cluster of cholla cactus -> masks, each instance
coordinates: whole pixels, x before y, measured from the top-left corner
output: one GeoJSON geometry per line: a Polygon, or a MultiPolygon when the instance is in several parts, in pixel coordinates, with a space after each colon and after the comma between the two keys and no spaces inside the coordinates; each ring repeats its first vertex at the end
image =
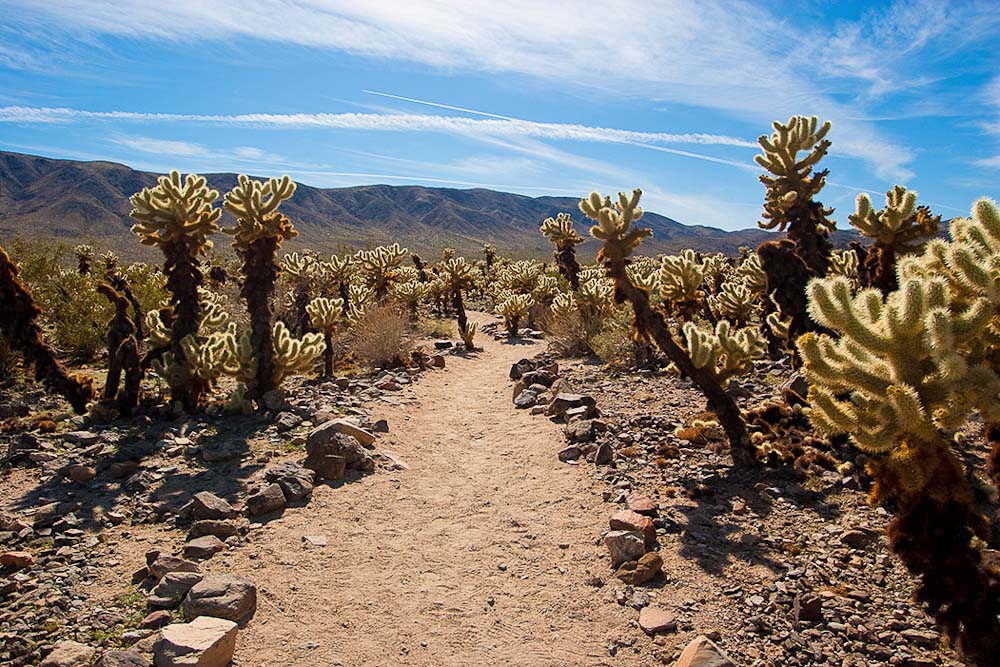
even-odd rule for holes
{"type": "Polygon", "coordinates": [[[973,497],[962,455],[963,439],[954,435],[975,411],[991,426],[1000,423],[1000,368],[997,332],[1000,328],[1000,212],[994,202],[984,199],[976,202],[971,219],[957,219],[951,222],[951,241],[931,240],[922,253],[901,258],[897,263],[898,289],[885,294],[873,287],[854,292],[848,279],[838,276],[809,283],[809,309],[813,317],[837,336],[809,333],[798,340],[810,386],[810,419],[820,433],[845,434],[870,457],[867,466],[875,481],[873,501],[891,500],[899,510],[889,529],[892,547],[921,581],[918,594],[958,650],[975,665],[993,665],[1000,650],[1000,574],[984,565],[973,536],[986,537],[987,522],[974,510],[973,497]]]}
{"type": "Polygon", "coordinates": [[[541,233],[550,239],[556,248],[553,257],[561,275],[567,279],[572,290],[576,291],[579,287],[579,275],[580,268],[575,255],[575,247],[587,239],[576,232],[569,213],[558,213],[556,218],[546,218],[540,228],[541,233]]]}
{"type": "Polygon", "coordinates": [[[700,330],[693,324],[684,332],[684,339],[678,339],[670,329],[662,312],[651,305],[649,292],[635,285],[626,273],[630,255],[652,231],[636,224],[644,213],[639,205],[641,191],[637,188],[630,196],[621,192],[616,202],[595,192],[580,202],[580,210],[596,223],[591,229],[591,234],[603,243],[597,258],[614,284],[614,300],[618,303],[628,302],[632,305],[636,338],[643,343],[654,342],[669,359],[677,371],[690,378],[705,394],[711,410],[715,413],[729,440],[733,459],[740,464],[751,464],[756,458],[739,408],[724,386],[731,374],[749,368],[749,360],[759,349],[759,340],[751,330],[731,331],[728,324],[720,325],[711,333],[700,330]]]}
{"type": "Polygon", "coordinates": [[[374,291],[376,299],[380,300],[387,295],[392,284],[400,281],[399,273],[408,251],[396,244],[389,246],[380,246],[368,251],[360,251],[356,257],[360,267],[360,272],[367,286],[374,291]]]}
{"type": "Polygon", "coordinates": [[[168,315],[170,331],[169,351],[164,354],[159,362],[170,385],[172,400],[187,410],[197,409],[208,386],[197,370],[190,352],[204,342],[198,340],[202,308],[198,290],[203,281],[200,260],[213,245],[209,237],[217,231],[221,211],[212,205],[220,193],[209,188],[204,178],[193,174],[182,180],[180,173],[174,170],[170,175],[161,177],[156,188],[146,188],[131,197],[133,208],[130,214],[136,221],[132,229],[143,244],[158,247],[166,258],[163,269],[171,296],[168,315]]]}
{"type": "Polygon", "coordinates": [[[5,314],[0,320],[0,334],[11,348],[20,351],[27,363],[33,365],[36,379],[41,381],[51,391],[63,395],[77,412],[84,412],[94,393],[92,381],[69,374],[57,360],[55,352],[43,339],[39,318],[41,311],[32,298],[30,291],[19,278],[19,270],[4,249],[0,246],[0,306],[5,314]]]}
{"type": "Polygon", "coordinates": [[[938,233],[941,217],[932,215],[927,206],[917,206],[917,192],[909,190],[902,186],[896,186],[886,193],[886,206],[876,212],[868,195],[863,193],[857,196],[855,213],[849,216],[849,222],[864,236],[875,240],[866,252],[861,283],[888,293],[898,288],[895,268],[897,256],[918,252],[927,241],[938,233]]]}
{"type": "MultiPolygon", "coordinates": [[[[758,138],[764,154],[755,156],[756,162],[770,173],[759,176],[766,189],[763,218],[758,224],[763,228],[786,231],[787,239],[766,242],[757,249],[761,266],[767,277],[771,298],[764,303],[764,318],[778,312],[792,339],[814,328],[805,311],[805,287],[810,278],[827,276],[832,245],[828,239],[836,224],[828,218],[834,211],[815,200],[826,183],[827,170],[815,171],[815,167],[826,154],[832,142],[826,138],[831,126],[828,121],[820,124],[817,117],[793,116],[787,123],[773,122],[774,133],[758,138]]],[[[773,352],[785,348],[785,343],[772,334],[773,329],[765,328],[773,352]]]]}
{"type": "Polygon", "coordinates": [[[474,266],[461,257],[455,257],[452,250],[452,256],[444,260],[441,265],[442,279],[447,288],[451,300],[451,304],[456,316],[459,333],[468,351],[475,350],[474,341],[477,325],[468,321],[464,303],[463,292],[472,287],[475,279],[475,273],[474,266]]]}

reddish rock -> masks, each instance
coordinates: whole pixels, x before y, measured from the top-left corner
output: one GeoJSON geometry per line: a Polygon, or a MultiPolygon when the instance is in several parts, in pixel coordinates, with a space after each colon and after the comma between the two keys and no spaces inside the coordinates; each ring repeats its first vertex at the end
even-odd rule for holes
{"type": "Polygon", "coordinates": [[[616,567],[627,561],[636,561],[645,554],[645,541],[642,533],[634,531],[615,530],[609,532],[605,535],[604,542],[609,551],[612,561],[612,565],[616,567]]]}
{"type": "Polygon", "coordinates": [[[642,609],[639,616],[639,627],[646,633],[652,635],[660,633],[676,631],[677,623],[674,615],[667,611],[655,606],[647,606],[642,609]]]}
{"type": "Polygon", "coordinates": [[[30,553],[22,551],[13,551],[0,554],[0,566],[17,570],[29,567],[34,564],[34,558],[30,553]]]}
{"type": "Polygon", "coordinates": [[[139,628],[156,630],[170,624],[172,620],[171,614],[165,610],[157,610],[146,616],[140,623],[139,628]]]}
{"type": "Polygon", "coordinates": [[[630,561],[622,564],[616,573],[617,577],[624,582],[631,585],[640,585],[645,583],[656,577],[661,571],[663,563],[662,557],[657,552],[648,552],[638,559],[638,561],[630,561]]]}
{"type": "Polygon", "coordinates": [[[655,542],[656,536],[655,527],[651,519],[636,512],[631,510],[622,510],[615,513],[610,519],[610,525],[611,529],[616,530],[637,531],[643,534],[647,543],[655,542]]]}
{"type": "Polygon", "coordinates": [[[80,464],[76,464],[69,466],[67,473],[71,480],[78,482],[90,481],[96,477],[96,470],[92,467],[80,464]]]}
{"type": "Polygon", "coordinates": [[[646,495],[638,493],[634,493],[628,496],[626,503],[629,510],[643,515],[652,516],[656,514],[658,508],[656,504],[646,495]]]}
{"type": "Polygon", "coordinates": [[[702,634],[695,638],[684,650],[674,667],[736,667],[735,663],[715,644],[702,634]]]}

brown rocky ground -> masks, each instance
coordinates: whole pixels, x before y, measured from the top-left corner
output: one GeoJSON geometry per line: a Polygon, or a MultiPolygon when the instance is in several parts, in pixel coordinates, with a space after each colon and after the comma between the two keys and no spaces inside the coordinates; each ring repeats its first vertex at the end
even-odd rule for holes
{"type": "MultiPolygon", "coordinates": [[[[603,416],[591,439],[617,451],[611,465],[596,466],[584,457],[563,463],[564,425],[512,406],[511,363],[544,350],[542,342],[507,343],[481,336],[482,352],[448,355],[445,370],[299,385],[266,417],[200,417],[187,421],[144,419],[106,429],[63,414],[55,434],[38,434],[18,463],[2,467],[0,548],[28,551],[36,563],[22,570],[0,570],[0,663],[33,664],[59,639],[71,638],[96,647],[151,646],[155,631],[136,629],[147,610],[140,576],[150,549],[180,554],[187,535],[186,505],[195,492],[208,490],[242,508],[266,467],[303,458],[302,446],[312,426],[345,413],[372,427],[383,418],[389,430],[375,443],[377,470],[372,474],[349,473],[346,482],[318,484],[310,497],[278,512],[234,522],[238,534],[226,539],[223,551],[201,563],[202,572],[240,574],[257,584],[257,611],[238,636],[234,665],[626,665],[670,664],[696,634],[709,634],[738,665],[923,666],[953,664],[927,617],[908,600],[914,583],[888,551],[883,532],[888,514],[865,505],[864,481],[845,469],[801,477],[788,468],[735,472],[724,453],[676,438],[672,432],[704,407],[698,391],[667,375],[614,376],[582,360],[563,364],[562,375],[571,386],[593,395],[603,416]],[[637,493],[649,497],[664,574],[641,587],[616,580],[602,539],[609,517],[637,493]],[[665,629],[651,637],[638,628],[640,609],[661,610],[665,629]],[[112,467],[122,451],[137,453],[137,468],[112,467]]],[[[743,388],[749,402],[768,395],[789,372],[779,364],[765,364],[743,388]]],[[[58,402],[31,395],[26,401],[58,418],[58,402]]],[[[3,441],[21,448],[24,435],[11,429],[3,441]]]]}

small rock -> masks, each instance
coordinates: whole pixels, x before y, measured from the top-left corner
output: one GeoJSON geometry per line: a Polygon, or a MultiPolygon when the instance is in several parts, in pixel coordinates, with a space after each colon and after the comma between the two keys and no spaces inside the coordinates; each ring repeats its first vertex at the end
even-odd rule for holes
{"type": "Polygon", "coordinates": [[[674,632],[678,626],[674,615],[667,611],[655,606],[646,606],[640,611],[639,620],[639,627],[646,633],[652,635],[665,632],[674,632]]]}
{"type": "Polygon", "coordinates": [[[361,445],[367,447],[373,445],[377,439],[374,434],[343,418],[337,418],[329,421],[313,429],[309,434],[309,438],[314,440],[323,439],[328,439],[329,434],[336,433],[341,433],[352,437],[358,441],[361,445]]]}
{"type": "Polygon", "coordinates": [[[237,526],[229,521],[210,519],[206,519],[193,522],[189,534],[190,539],[198,538],[209,535],[213,535],[222,540],[235,535],[239,532],[237,526]]]}
{"type": "Polygon", "coordinates": [[[34,564],[34,558],[30,553],[23,551],[10,551],[0,555],[0,566],[17,570],[29,567],[34,564]]]}
{"type": "Polygon", "coordinates": [[[184,557],[191,560],[201,560],[210,558],[217,553],[225,549],[225,545],[219,538],[214,535],[207,535],[193,539],[184,546],[184,557]]]}
{"type": "Polygon", "coordinates": [[[656,538],[656,529],[651,519],[636,512],[631,510],[621,510],[612,515],[609,521],[610,526],[613,530],[636,531],[643,533],[647,542],[650,543],[654,542],[656,538]]]}
{"type": "Polygon", "coordinates": [[[93,467],[80,464],[74,464],[69,466],[66,472],[67,476],[74,482],[82,482],[91,480],[96,477],[96,471],[93,467]]]}
{"type": "Polygon", "coordinates": [[[149,606],[160,609],[173,608],[177,607],[191,588],[203,579],[203,574],[191,572],[172,572],[166,574],[150,592],[147,598],[149,606]]]}
{"type": "Polygon", "coordinates": [[[806,622],[815,622],[821,620],[823,616],[823,600],[820,596],[804,593],[800,593],[795,595],[793,603],[793,613],[797,621],[806,622]]]}
{"type": "Polygon", "coordinates": [[[193,503],[192,508],[192,517],[197,520],[204,519],[231,519],[236,517],[238,513],[228,502],[212,493],[205,491],[195,493],[192,499],[193,503]]]}
{"type": "Polygon", "coordinates": [[[570,445],[560,451],[558,455],[559,460],[564,462],[578,459],[582,455],[582,451],[580,447],[576,445],[570,445]]]}
{"type": "Polygon", "coordinates": [[[514,399],[514,404],[516,408],[523,409],[532,407],[536,404],[538,397],[537,393],[529,389],[523,389],[514,399]]]}
{"type": "Polygon", "coordinates": [[[614,448],[608,443],[603,443],[596,449],[594,463],[598,465],[606,465],[611,463],[614,458],[614,448]]]}
{"type": "Polygon", "coordinates": [[[737,667],[730,659],[714,642],[704,635],[700,635],[690,642],[673,667],[737,667]]]}
{"type": "Polygon", "coordinates": [[[302,537],[302,541],[307,543],[313,546],[319,547],[323,547],[328,545],[328,540],[327,536],[323,535],[306,535],[302,537]]]}
{"type": "Polygon", "coordinates": [[[207,616],[200,616],[189,623],[167,625],[161,632],[161,636],[154,649],[155,663],[157,667],[224,667],[232,661],[237,637],[237,624],[229,620],[207,616]]]}
{"type": "Polygon", "coordinates": [[[69,640],[65,640],[56,643],[53,649],[40,664],[39,667],[89,667],[96,653],[96,649],[78,642],[69,640]]]}
{"type": "MultiPolygon", "coordinates": [[[[339,479],[323,474],[328,471],[324,465],[327,457],[343,457],[345,468],[371,472],[375,470],[375,463],[369,451],[363,447],[357,439],[339,431],[339,427],[328,427],[322,425],[311,431],[307,439],[306,447],[307,455],[305,467],[315,471],[322,479],[339,479]]],[[[339,464],[335,462],[334,472],[339,464]]]]}
{"type": "Polygon", "coordinates": [[[184,618],[193,619],[199,616],[210,616],[227,619],[241,623],[249,619],[256,610],[257,590],[252,581],[236,575],[209,575],[195,585],[189,592],[183,604],[184,618]]]}
{"type": "Polygon", "coordinates": [[[629,561],[622,564],[616,573],[616,576],[625,583],[633,585],[641,585],[653,579],[660,573],[663,563],[662,557],[656,552],[648,552],[639,558],[638,561],[629,561]]]}
{"type": "Polygon", "coordinates": [[[640,531],[614,530],[605,535],[604,542],[610,554],[614,568],[627,561],[636,561],[646,553],[645,546],[645,536],[640,531]]]}
{"type": "Polygon", "coordinates": [[[172,617],[168,611],[162,610],[158,610],[149,614],[143,618],[139,625],[139,628],[157,630],[171,623],[172,617]]]}
{"type": "Polygon", "coordinates": [[[258,516],[268,514],[282,510],[286,504],[286,498],[281,486],[277,483],[273,483],[261,489],[258,493],[252,495],[247,498],[247,508],[251,516],[258,516]]]}
{"type": "Polygon", "coordinates": [[[264,477],[267,482],[277,483],[281,488],[288,502],[297,502],[310,495],[314,489],[315,472],[295,463],[282,463],[269,467],[264,473],[264,477]]]}
{"type": "Polygon", "coordinates": [[[63,434],[63,438],[67,443],[80,445],[85,447],[97,444],[101,440],[100,435],[89,431],[74,431],[63,434]]]}
{"type": "Polygon", "coordinates": [[[626,502],[628,509],[639,514],[650,516],[655,515],[658,509],[656,504],[646,495],[638,493],[633,493],[627,497],[626,502]]]}
{"type": "Polygon", "coordinates": [[[199,572],[199,566],[194,562],[176,557],[167,555],[157,555],[148,565],[149,574],[157,580],[161,579],[167,574],[173,572],[199,572]]]}
{"type": "MultiPolygon", "coordinates": [[[[100,660],[96,663],[95,667],[152,667],[152,663],[138,651],[134,649],[127,650],[118,650],[108,651],[104,653],[100,660]]],[[[158,613],[167,613],[165,612],[155,612],[158,613]]]]}

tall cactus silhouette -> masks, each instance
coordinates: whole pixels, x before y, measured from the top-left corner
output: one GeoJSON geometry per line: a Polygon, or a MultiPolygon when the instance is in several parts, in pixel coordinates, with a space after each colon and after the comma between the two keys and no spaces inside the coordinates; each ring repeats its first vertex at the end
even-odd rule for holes
{"type": "Polygon", "coordinates": [[[274,358],[272,334],[272,301],[275,290],[275,284],[280,268],[277,257],[282,241],[295,237],[297,233],[291,221],[277,209],[294,195],[296,186],[287,175],[264,182],[253,180],[241,173],[236,187],[225,195],[224,206],[237,220],[235,226],[223,231],[234,236],[232,246],[242,258],[245,279],[241,291],[250,315],[250,343],[256,362],[256,375],[247,381],[245,398],[255,400],[274,388],[274,358]]]}
{"type": "Polygon", "coordinates": [[[164,272],[167,277],[167,288],[171,292],[170,313],[171,328],[170,351],[177,368],[170,386],[172,400],[187,410],[197,409],[208,386],[206,381],[186,367],[187,354],[184,341],[197,335],[201,312],[198,290],[203,281],[200,260],[213,245],[209,237],[217,231],[221,210],[212,206],[220,194],[207,186],[206,179],[191,173],[183,181],[178,171],[172,171],[169,176],[159,177],[157,187],[144,189],[130,198],[133,208],[129,215],[137,221],[131,230],[139,236],[142,244],[159,248],[165,257],[164,272]]]}

